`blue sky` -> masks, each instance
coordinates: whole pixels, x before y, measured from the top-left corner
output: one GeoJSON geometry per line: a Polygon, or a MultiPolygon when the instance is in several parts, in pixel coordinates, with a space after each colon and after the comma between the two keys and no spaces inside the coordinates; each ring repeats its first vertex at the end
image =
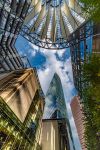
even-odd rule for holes
{"type": "Polygon", "coordinates": [[[20,35],[16,42],[16,47],[21,56],[27,56],[30,62],[32,67],[36,67],[37,69],[38,74],[42,89],[45,95],[49,87],[51,81],[55,72],[58,74],[61,80],[62,84],[67,107],[68,115],[72,130],[73,130],[73,135],[76,148],[76,150],[81,150],[79,141],[76,130],[70,107],[70,102],[73,96],[77,94],[76,90],[75,90],[73,82],[73,78],[71,62],[70,51],[69,49],[61,50],[48,50],[40,48],[30,43],[22,37],[20,35]]]}

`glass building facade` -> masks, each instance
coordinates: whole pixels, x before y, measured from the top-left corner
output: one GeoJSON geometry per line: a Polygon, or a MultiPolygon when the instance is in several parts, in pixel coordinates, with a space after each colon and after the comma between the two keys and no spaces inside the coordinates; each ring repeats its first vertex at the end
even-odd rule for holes
{"type": "Polygon", "coordinates": [[[46,96],[45,101],[46,103],[44,113],[44,119],[48,119],[53,118],[51,119],[55,118],[58,119],[63,118],[67,118],[66,106],[63,92],[61,82],[59,76],[56,74],[54,74],[54,76],[51,82],[48,90],[46,96]]]}
{"type": "Polygon", "coordinates": [[[93,26],[91,22],[90,22],[77,29],[77,31],[73,33],[73,34],[69,37],[73,39],[73,46],[72,44],[70,48],[71,50],[71,56],[72,62],[73,74],[74,82],[75,86],[80,94],[81,96],[82,94],[82,85],[83,87],[82,82],[82,66],[84,62],[85,61],[87,60],[89,56],[92,52],[92,40],[93,30],[93,26]],[[87,34],[86,32],[87,30],[87,34]],[[88,40],[88,44],[87,42],[88,40]]]}
{"type": "Polygon", "coordinates": [[[61,81],[58,75],[55,73],[51,82],[45,98],[45,105],[43,118],[44,120],[44,127],[46,122],[47,123],[49,121],[53,122],[51,121],[53,120],[57,121],[58,126],[59,130],[59,136],[61,136],[61,137],[66,139],[65,146],[68,150],[75,150],[74,144],[71,131],[69,121],[68,119],[66,106],[63,90],[62,86],[61,81]],[[67,143],[70,143],[71,140],[72,148],[73,149],[71,149],[70,144],[67,143]],[[64,136],[61,135],[63,134],[64,136]]]}
{"type": "Polygon", "coordinates": [[[87,22],[86,22],[81,26],[74,32],[69,36],[69,38],[71,42],[70,48],[71,54],[72,65],[73,73],[74,83],[76,88],[79,93],[79,94],[82,98],[82,90],[84,86],[85,86],[83,81],[82,66],[84,62],[88,62],[89,58],[92,54],[92,53],[96,53],[100,54],[100,43],[99,45],[100,37],[100,28],[99,24],[94,24],[93,22],[89,21],[87,22]]]}
{"type": "MultiPolygon", "coordinates": [[[[87,93],[86,89],[90,88],[91,87],[91,83],[90,85],[89,80],[87,81],[84,80],[83,68],[84,64],[89,62],[90,58],[93,54],[96,54],[96,56],[100,57],[100,24],[96,24],[90,21],[89,21],[87,22],[86,22],[72,34],[70,36],[72,43],[70,47],[72,63],[73,74],[74,82],[76,88],[78,92],[78,96],[74,97],[71,102],[71,107],[73,115],[74,120],[76,125],[77,130],[81,144],[82,150],[87,150],[88,148],[87,144],[85,143],[89,143],[89,140],[86,139],[86,127],[89,125],[86,125],[87,123],[86,119],[88,115],[91,116],[90,118],[94,117],[91,114],[92,111],[90,112],[91,105],[89,105],[89,100],[92,101],[92,98],[93,94],[90,98],[89,95],[89,93],[87,94],[86,91],[87,93]],[[84,90],[84,88],[85,89],[85,93],[84,90]],[[86,94],[87,96],[85,97],[86,94]]],[[[88,132],[94,131],[91,127],[88,132]]],[[[85,71],[85,75],[86,77],[86,73],[85,71]]],[[[89,69],[88,67],[87,71],[89,69]]],[[[90,140],[91,142],[91,137],[90,140]]],[[[95,98],[96,100],[96,97],[95,98]]],[[[92,125],[91,126],[92,128],[92,125]]]]}
{"type": "Polygon", "coordinates": [[[24,68],[24,65],[22,60],[15,47],[15,43],[16,39],[18,36],[24,20],[28,10],[30,3],[30,1],[28,0],[0,0],[0,71],[5,71],[18,69],[24,68]]]}
{"type": "Polygon", "coordinates": [[[37,78],[36,71],[31,69],[26,69],[28,70],[23,69],[25,70],[12,71],[14,72],[2,74],[1,78],[0,79],[0,149],[5,150],[32,150],[39,150],[42,148],[39,144],[40,137],[41,133],[41,128],[42,118],[44,106],[44,100],[43,96],[39,82],[37,78]]]}

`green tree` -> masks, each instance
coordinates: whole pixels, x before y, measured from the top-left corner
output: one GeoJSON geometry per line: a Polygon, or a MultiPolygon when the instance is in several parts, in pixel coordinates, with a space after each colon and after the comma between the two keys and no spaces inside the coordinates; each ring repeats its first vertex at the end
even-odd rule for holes
{"type": "Polygon", "coordinates": [[[84,63],[83,68],[83,80],[84,84],[83,93],[83,107],[85,118],[85,133],[86,143],[88,150],[99,150],[100,148],[100,57],[97,55],[93,55],[88,62],[89,63],[84,63]]]}
{"type": "Polygon", "coordinates": [[[82,4],[83,8],[83,12],[84,12],[86,17],[89,18],[90,18],[97,22],[100,22],[100,0],[79,0],[82,4]]]}

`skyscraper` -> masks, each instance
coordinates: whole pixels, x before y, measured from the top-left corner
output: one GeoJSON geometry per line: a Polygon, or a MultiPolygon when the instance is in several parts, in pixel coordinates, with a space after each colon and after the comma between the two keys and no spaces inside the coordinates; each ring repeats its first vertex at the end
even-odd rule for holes
{"type": "Polygon", "coordinates": [[[82,105],[80,104],[80,100],[79,96],[75,96],[72,100],[71,103],[71,107],[73,116],[77,130],[77,131],[80,141],[82,149],[83,150],[87,150],[85,142],[85,137],[84,133],[85,129],[84,124],[84,117],[82,109],[82,105]]]}
{"type": "Polygon", "coordinates": [[[44,117],[43,115],[44,120],[43,121],[42,138],[42,146],[43,150],[46,150],[46,147],[50,148],[48,149],[51,150],[67,150],[65,149],[71,150],[70,143],[71,143],[73,148],[72,149],[74,150],[74,146],[73,139],[72,139],[70,127],[67,115],[66,106],[65,100],[61,83],[59,76],[55,73],[53,78],[51,82],[48,90],[46,95],[45,102],[44,117]],[[53,140],[52,138],[53,136],[53,140]]]}
{"type": "Polygon", "coordinates": [[[66,106],[63,92],[61,82],[59,76],[55,73],[53,78],[51,82],[48,90],[46,95],[45,102],[46,100],[46,104],[44,112],[44,118],[46,119],[50,119],[51,117],[51,119],[55,118],[58,119],[63,118],[67,118],[66,106]]]}
{"type": "Polygon", "coordinates": [[[41,125],[43,112],[44,106],[44,100],[41,88],[39,82],[36,72],[36,70],[30,69],[23,69],[15,71],[14,71],[7,73],[3,73],[0,77],[0,149],[17,150],[23,150],[21,149],[28,150],[36,150],[41,148],[39,144],[40,137],[41,133],[41,125]]]}

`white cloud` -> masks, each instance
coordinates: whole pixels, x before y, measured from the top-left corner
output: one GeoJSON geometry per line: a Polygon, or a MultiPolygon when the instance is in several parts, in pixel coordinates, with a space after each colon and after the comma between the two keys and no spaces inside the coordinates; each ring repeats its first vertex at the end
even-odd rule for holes
{"type": "Polygon", "coordinates": [[[41,86],[45,95],[46,95],[46,93],[49,87],[49,85],[53,77],[54,73],[53,69],[51,74],[51,68],[46,68],[46,70],[44,70],[44,71],[39,69],[38,72],[39,79],[41,84],[41,86]]]}
{"type": "Polygon", "coordinates": [[[60,50],[58,52],[57,50],[57,54],[60,56],[58,57],[62,57],[63,53],[64,55],[65,50],[60,50]]]}
{"type": "MultiPolygon", "coordinates": [[[[61,50],[57,51],[55,50],[51,51],[53,50],[40,49],[36,49],[36,47],[35,46],[35,51],[39,51],[43,53],[46,58],[46,62],[44,66],[45,69],[42,68],[38,70],[38,74],[42,89],[43,89],[45,95],[49,87],[51,81],[55,72],[58,74],[61,80],[63,88],[64,94],[65,97],[67,110],[70,123],[74,139],[75,144],[76,146],[76,150],[81,150],[79,141],[77,133],[75,126],[74,119],[73,121],[72,113],[70,108],[70,104],[69,106],[71,100],[73,96],[72,93],[73,88],[74,90],[73,78],[71,62],[71,58],[67,59],[66,59],[65,63],[64,61],[57,60],[56,55],[57,54],[60,56],[58,57],[62,57],[64,53],[67,50],[61,50]]],[[[50,111],[48,107],[48,105],[45,109],[47,112],[47,110],[50,111]]],[[[31,44],[33,48],[34,48],[34,45],[31,44]]]]}
{"type": "Polygon", "coordinates": [[[28,53],[32,56],[30,57],[35,57],[37,51],[36,50],[28,49],[28,53]]]}
{"type": "Polygon", "coordinates": [[[37,50],[38,52],[39,48],[39,47],[29,42],[29,45],[34,49],[32,50],[37,50]]]}

